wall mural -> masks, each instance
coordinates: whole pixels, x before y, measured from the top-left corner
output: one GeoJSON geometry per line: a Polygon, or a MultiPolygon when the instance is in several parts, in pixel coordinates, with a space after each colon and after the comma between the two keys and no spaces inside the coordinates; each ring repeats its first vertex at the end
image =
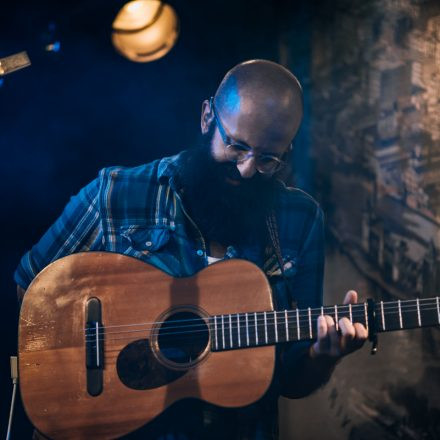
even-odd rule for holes
{"type": "MultiPolygon", "coordinates": [[[[332,2],[321,2],[314,10],[314,18],[310,80],[311,146],[317,169],[316,191],[326,214],[328,226],[343,252],[329,252],[326,265],[325,303],[341,300],[345,288],[358,289],[362,302],[367,297],[386,300],[389,296],[403,300],[420,296],[438,296],[440,292],[440,2],[408,0],[339,0],[332,2]]],[[[284,439],[296,438],[313,439],[325,435],[327,440],[408,439],[440,439],[440,332],[438,328],[381,334],[378,354],[372,358],[367,347],[344,360],[336,370],[330,381],[320,392],[299,401],[282,401],[281,431],[284,439]]]]}
{"type": "Polygon", "coordinates": [[[433,296],[439,291],[440,277],[440,13],[440,3],[433,1],[376,1],[338,2],[338,8],[323,9],[319,15],[313,42],[312,95],[314,120],[313,143],[321,177],[327,214],[333,232],[346,247],[362,270],[397,296],[433,296]]]}

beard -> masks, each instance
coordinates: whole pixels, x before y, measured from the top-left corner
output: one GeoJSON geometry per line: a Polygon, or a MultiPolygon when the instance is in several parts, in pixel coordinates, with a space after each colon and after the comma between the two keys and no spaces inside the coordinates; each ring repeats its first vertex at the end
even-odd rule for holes
{"type": "Polygon", "coordinates": [[[276,179],[272,177],[268,178],[256,172],[252,178],[242,178],[235,163],[227,162],[216,162],[212,156],[210,146],[213,133],[208,133],[204,138],[204,145],[184,152],[179,172],[179,181],[182,187],[184,204],[206,241],[216,241],[224,246],[233,245],[242,245],[260,243],[265,244],[267,235],[266,218],[273,208],[276,190],[276,179]],[[227,178],[239,181],[240,185],[233,185],[227,182],[227,178]]]}

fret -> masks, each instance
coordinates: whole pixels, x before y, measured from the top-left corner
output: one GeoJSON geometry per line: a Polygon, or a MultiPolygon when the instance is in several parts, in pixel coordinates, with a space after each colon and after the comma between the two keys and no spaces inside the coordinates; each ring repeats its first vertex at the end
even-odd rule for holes
{"type": "Polygon", "coordinates": [[[246,338],[247,346],[251,345],[250,344],[249,335],[249,330],[248,317],[248,313],[245,313],[245,318],[246,334],[246,338]]]}
{"type": "Polygon", "coordinates": [[[432,298],[420,299],[420,322],[422,327],[440,324],[439,319],[438,297],[432,298]]]}
{"type": "Polygon", "coordinates": [[[255,311],[254,315],[255,325],[255,344],[257,345],[259,344],[258,333],[257,318],[257,314],[255,311]]]}
{"type": "Polygon", "coordinates": [[[401,306],[402,320],[405,324],[405,328],[415,328],[420,327],[419,322],[418,311],[417,304],[415,300],[409,300],[405,301],[401,301],[401,306]]]}
{"type": "Polygon", "coordinates": [[[421,323],[421,318],[420,309],[419,298],[416,299],[417,310],[417,314],[418,324],[420,328],[422,324],[421,323]]]}
{"type": "Polygon", "coordinates": [[[225,349],[225,340],[224,323],[224,315],[221,315],[221,319],[222,335],[222,341],[223,349],[225,349]]]}
{"type": "Polygon", "coordinates": [[[237,312],[236,318],[237,316],[237,329],[238,343],[238,347],[241,347],[241,337],[240,320],[240,316],[237,312]]]}
{"type": "Polygon", "coordinates": [[[232,316],[233,315],[229,314],[229,330],[230,344],[230,348],[233,348],[233,344],[232,327],[232,316]]]}
{"type": "Polygon", "coordinates": [[[352,305],[350,302],[349,307],[349,319],[352,324],[353,322],[352,307],[352,305]]]}
{"type": "Polygon", "coordinates": [[[381,332],[390,331],[394,331],[403,329],[411,320],[410,310],[405,308],[405,301],[395,300],[397,301],[385,302],[379,301],[376,307],[377,323],[378,326],[377,331],[381,332]]]}
{"type": "Polygon", "coordinates": [[[365,323],[366,329],[368,332],[369,328],[368,321],[368,317],[367,302],[364,302],[364,309],[365,323]]]}
{"type": "Polygon", "coordinates": [[[348,318],[346,319],[350,320],[350,309],[349,304],[345,305],[339,305],[337,306],[338,310],[338,321],[339,321],[343,318],[348,318]]]}
{"type": "Polygon", "coordinates": [[[324,308],[325,307],[321,306],[321,316],[324,316],[324,308]]]}
{"type": "Polygon", "coordinates": [[[402,330],[403,326],[403,322],[401,308],[401,302],[399,298],[398,303],[399,320],[400,327],[402,330]]]}
{"type": "Polygon", "coordinates": [[[268,339],[268,343],[271,344],[278,342],[277,320],[277,316],[275,315],[276,311],[270,311],[268,312],[267,313],[267,327],[268,339]]]}
{"type": "Polygon", "coordinates": [[[338,316],[338,312],[337,305],[335,305],[334,308],[334,313],[335,325],[336,331],[339,331],[338,316]]]}
{"type": "Polygon", "coordinates": [[[286,340],[287,341],[289,341],[289,337],[288,320],[288,314],[287,310],[284,311],[285,323],[286,340]]]}
{"type": "Polygon", "coordinates": [[[313,338],[312,325],[311,313],[311,309],[309,306],[308,311],[309,327],[309,334],[311,339],[313,338]]]}
{"type": "Polygon", "coordinates": [[[214,319],[214,333],[215,345],[215,349],[218,350],[218,344],[217,327],[217,317],[215,314],[214,319]]]}
{"type": "Polygon", "coordinates": [[[385,323],[385,318],[383,305],[383,301],[380,301],[381,314],[382,330],[384,331],[386,330],[385,323]]]}
{"type": "Polygon", "coordinates": [[[300,329],[299,314],[299,310],[297,307],[296,312],[297,329],[297,339],[300,340],[300,329]]]}
{"type": "Polygon", "coordinates": [[[249,336],[249,345],[251,346],[255,346],[257,337],[258,337],[256,333],[256,328],[255,313],[249,313],[248,316],[249,336]]]}
{"type": "Polygon", "coordinates": [[[264,313],[264,322],[265,336],[265,340],[266,344],[268,343],[268,339],[267,322],[267,315],[265,311],[264,313]]]}
{"type": "Polygon", "coordinates": [[[439,325],[440,323],[440,310],[439,301],[439,297],[436,297],[437,314],[438,320],[439,325]]]}
{"type": "Polygon", "coordinates": [[[237,315],[235,314],[230,314],[229,325],[228,327],[230,347],[234,349],[239,348],[238,345],[238,336],[236,330],[235,330],[238,326],[237,319],[237,315]]]}

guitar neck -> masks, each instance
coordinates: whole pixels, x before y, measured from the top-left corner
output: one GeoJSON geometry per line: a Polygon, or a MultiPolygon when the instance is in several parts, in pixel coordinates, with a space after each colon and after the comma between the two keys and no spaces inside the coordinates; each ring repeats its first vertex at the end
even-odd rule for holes
{"type": "Polygon", "coordinates": [[[301,309],[216,315],[212,316],[210,320],[211,334],[211,347],[213,351],[219,351],[252,347],[282,343],[315,339],[317,335],[316,322],[320,315],[329,315],[333,317],[336,323],[344,316],[354,323],[358,322],[364,325],[371,332],[377,333],[440,325],[440,310],[439,297],[421,299],[372,302],[344,305],[325,306],[318,308],[301,309]]]}

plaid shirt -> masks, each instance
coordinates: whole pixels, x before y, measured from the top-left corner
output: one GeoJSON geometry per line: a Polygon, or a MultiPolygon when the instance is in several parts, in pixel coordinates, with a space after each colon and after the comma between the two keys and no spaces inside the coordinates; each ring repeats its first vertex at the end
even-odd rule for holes
{"type": "MultiPolygon", "coordinates": [[[[26,289],[34,277],[50,262],[72,253],[86,251],[110,251],[133,256],[151,264],[174,276],[184,276],[191,275],[208,265],[207,252],[204,240],[197,227],[188,217],[180,198],[176,177],[181,158],[181,154],[134,168],[114,167],[103,169],[95,179],[70,200],[61,215],[35,246],[23,256],[14,276],[16,283],[26,289]]],[[[284,261],[285,277],[291,285],[290,289],[299,307],[319,307],[322,303],[322,294],[324,258],[323,215],[317,203],[308,195],[299,189],[287,188],[282,185],[278,194],[276,217],[281,253],[284,261]]],[[[244,248],[229,246],[225,258],[243,258],[253,262],[263,269],[271,282],[275,304],[278,309],[291,308],[291,301],[276,258],[272,253],[264,252],[264,244],[257,241],[244,248]]],[[[302,344],[297,344],[298,353],[302,344]]]]}

